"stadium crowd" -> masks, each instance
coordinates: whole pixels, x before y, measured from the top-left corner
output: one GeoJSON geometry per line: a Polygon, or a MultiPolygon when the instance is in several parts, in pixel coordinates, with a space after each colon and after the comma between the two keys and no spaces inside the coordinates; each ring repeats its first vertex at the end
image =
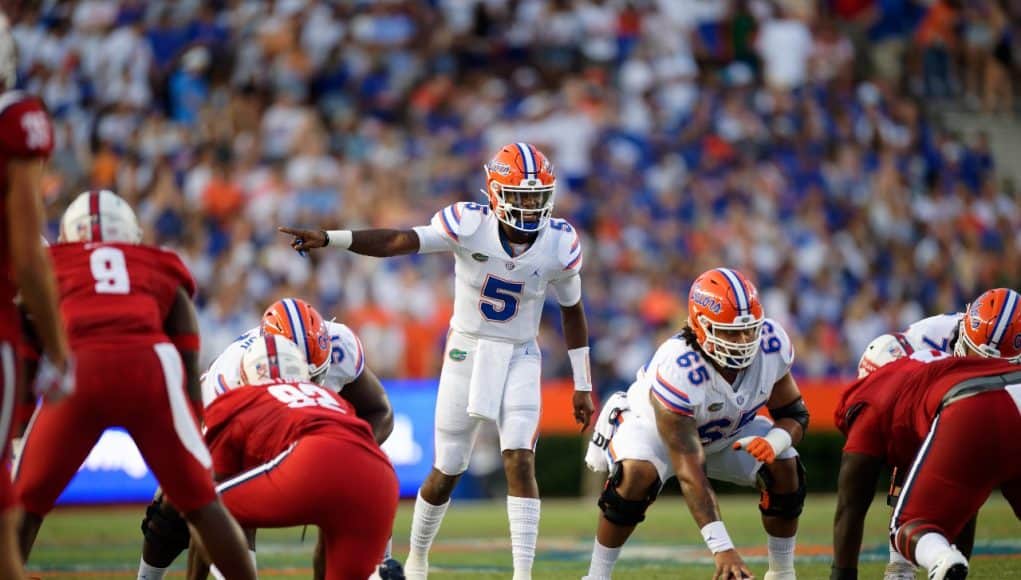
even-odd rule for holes
{"type": "MultiPolygon", "coordinates": [[[[1021,287],[1021,213],[1015,185],[998,178],[986,136],[956,134],[933,124],[923,105],[944,103],[1013,115],[1013,88],[1021,76],[1012,55],[1021,37],[1021,5],[1015,1],[807,0],[460,0],[347,2],[82,0],[20,4],[12,13],[25,89],[43,96],[55,119],[58,143],[46,181],[54,234],[60,209],[83,188],[111,188],[139,209],[147,241],[177,248],[197,279],[205,361],[252,325],[266,304],[284,295],[302,296],[359,332],[377,374],[402,377],[437,376],[453,291],[449,256],[413,257],[384,261],[331,251],[300,259],[275,229],[278,224],[350,228],[425,225],[436,210],[456,200],[482,200],[483,162],[505,142],[530,140],[546,151],[558,169],[557,213],[584,232],[584,289],[592,335],[595,384],[603,390],[626,385],[664,336],[684,324],[687,287],[698,272],[723,263],[748,273],[760,288],[767,315],[782,321],[796,343],[798,376],[814,378],[849,376],[870,338],[933,313],[957,310],[986,287],[1021,287]]],[[[555,315],[543,317],[544,376],[570,376],[555,315]]]]}

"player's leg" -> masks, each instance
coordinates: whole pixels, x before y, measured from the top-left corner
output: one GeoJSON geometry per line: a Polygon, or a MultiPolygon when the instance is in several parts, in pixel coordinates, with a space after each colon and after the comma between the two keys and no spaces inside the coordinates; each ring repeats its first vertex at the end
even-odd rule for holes
{"type": "Polygon", "coordinates": [[[611,474],[598,501],[600,511],[590,567],[586,578],[590,580],[609,579],[624,544],[640,522],[644,521],[646,510],[657,497],[663,481],[672,476],[667,452],[660,439],[654,425],[634,415],[622,424],[607,448],[612,460],[611,474]]]}
{"type": "Polygon", "coordinates": [[[99,438],[107,422],[105,411],[112,403],[105,399],[95,379],[104,375],[104,367],[110,356],[102,351],[80,351],[76,353],[76,391],[58,403],[41,402],[33,414],[23,436],[21,453],[13,465],[13,476],[15,492],[24,510],[18,530],[19,543],[22,557],[27,560],[45,515],[51,511],[58,497],[71,480],[99,438]]]}
{"type": "Polygon", "coordinates": [[[1015,444],[1016,432],[1021,426],[1017,409],[1003,391],[987,393],[958,401],[947,407],[935,419],[906,480],[891,523],[891,536],[899,552],[928,570],[932,579],[963,577],[967,572],[967,560],[947,539],[957,537],[987,498],[993,488],[1000,485],[1009,475],[1003,470],[1016,469],[1014,460],[1021,451],[1021,445],[1015,444]]]}
{"type": "MultiPolygon", "coordinates": [[[[786,449],[771,465],[764,465],[746,452],[727,447],[706,456],[706,467],[708,477],[741,485],[758,487],[761,497],[759,506],[764,529],[767,533],[767,544],[769,568],[764,577],[768,580],[794,579],[794,555],[798,522],[805,500],[805,477],[804,470],[793,447],[786,449]]],[[[772,427],[772,422],[763,417],[757,417],[741,430],[740,436],[764,436],[772,427]]]]}
{"type": "Polygon", "coordinates": [[[144,539],[137,580],[162,580],[173,562],[189,546],[191,537],[187,522],[180,513],[164,499],[162,489],[157,489],[154,499],[146,509],[146,514],[141,523],[141,529],[144,539]]]}
{"type": "Polygon", "coordinates": [[[212,561],[229,578],[255,578],[255,571],[242,530],[217,497],[212,480],[210,455],[204,444],[184,389],[184,368],[176,348],[167,342],[139,354],[136,360],[141,376],[136,376],[131,388],[121,395],[122,407],[128,410],[120,420],[133,438],[147,463],[162,487],[168,501],[179,510],[198,537],[212,561]]]}
{"type": "Polygon", "coordinates": [[[18,390],[17,385],[18,375],[17,362],[12,343],[0,342],[0,442],[3,446],[0,452],[0,492],[0,578],[20,578],[23,574],[23,559],[19,549],[18,536],[18,527],[22,513],[15,494],[7,467],[7,452],[11,435],[12,425],[18,390]]]}
{"type": "Polygon", "coordinates": [[[539,527],[541,505],[535,473],[535,459],[534,450],[537,437],[541,402],[540,387],[540,372],[541,362],[537,347],[533,345],[529,350],[535,354],[515,354],[510,365],[498,425],[504,467],[508,486],[507,509],[511,537],[514,578],[518,580],[529,578],[534,560],[539,527]]]}
{"type": "MultiPolygon", "coordinates": [[[[450,497],[457,482],[467,468],[480,423],[467,414],[468,392],[471,376],[471,361],[470,357],[462,360],[446,359],[441,372],[435,412],[435,455],[433,467],[420,488],[415,504],[411,529],[409,556],[405,563],[405,575],[409,578],[424,578],[428,572],[428,553],[441,525],[444,516],[450,504],[450,497]]],[[[474,348],[467,338],[453,331],[447,343],[447,350],[459,349],[469,351],[474,348]]]]}

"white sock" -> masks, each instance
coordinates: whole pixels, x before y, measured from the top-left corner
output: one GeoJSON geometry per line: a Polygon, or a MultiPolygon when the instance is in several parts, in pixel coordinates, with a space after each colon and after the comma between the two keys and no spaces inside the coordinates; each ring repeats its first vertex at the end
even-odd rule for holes
{"type": "Polygon", "coordinates": [[[896,549],[891,542],[889,545],[889,563],[905,563],[913,565],[907,558],[896,551],[896,549]]]}
{"type": "Polygon", "coordinates": [[[530,577],[532,567],[534,559],[539,527],[541,499],[507,496],[507,508],[511,538],[514,573],[515,577],[522,578],[530,577]]]}
{"type": "Polygon", "coordinates": [[[915,560],[922,566],[929,569],[936,564],[939,559],[947,550],[951,549],[949,542],[942,534],[931,532],[923,535],[917,540],[915,551],[915,560]]]}
{"type": "Polygon", "coordinates": [[[137,580],[162,580],[170,568],[161,568],[149,565],[142,557],[138,571],[137,580]]]}
{"type": "Polygon", "coordinates": [[[383,558],[384,562],[392,558],[392,546],[393,544],[392,539],[392,535],[388,540],[385,550],[383,558]]]}
{"type": "Polygon", "coordinates": [[[785,538],[768,535],[767,541],[769,570],[779,572],[793,570],[794,566],[795,536],[785,538]]]}
{"type": "Polygon", "coordinates": [[[450,504],[450,500],[440,505],[434,505],[427,502],[419,493],[416,500],[411,531],[409,559],[415,558],[426,562],[430,547],[438,533],[443,518],[450,504]]]}
{"type": "Polygon", "coordinates": [[[610,548],[604,546],[596,539],[594,544],[589,571],[586,578],[590,580],[607,580],[611,578],[614,566],[620,555],[622,547],[610,548]]]}

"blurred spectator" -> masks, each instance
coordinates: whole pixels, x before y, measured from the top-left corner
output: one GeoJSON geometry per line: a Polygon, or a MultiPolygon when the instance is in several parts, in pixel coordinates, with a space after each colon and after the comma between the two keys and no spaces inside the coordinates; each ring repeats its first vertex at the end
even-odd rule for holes
{"type": "MultiPolygon", "coordinates": [[[[660,340],[684,324],[687,286],[702,270],[724,264],[744,270],[758,285],[768,314],[788,327],[799,355],[795,370],[803,377],[838,377],[853,373],[858,354],[873,336],[938,312],[956,310],[986,287],[1021,284],[1021,213],[1015,185],[999,181],[987,135],[957,136],[931,121],[923,94],[990,111],[1013,112],[1021,13],[1014,2],[934,0],[724,0],[463,0],[360,2],[191,2],[94,0],[12,8],[22,87],[41,95],[54,113],[57,148],[45,184],[54,209],[87,187],[114,187],[137,205],[147,240],[177,248],[197,279],[205,360],[257,320],[263,306],[285,294],[298,294],[359,331],[375,371],[385,376],[433,376],[438,370],[452,293],[450,258],[421,256],[382,261],[331,251],[300,259],[274,230],[281,223],[344,227],[406,227],[426,223],[437,209],[456,200],[481,200],[482,164],[502,143],[529,139],[548,152],[559,172],[556,213],[571,220],[586,239],[584,287],[592,335],[594,373],[601,390],[626,386],[660,340]]],[[[546,377],[569,374],[554,315],[541,331],[546,377]]]]}

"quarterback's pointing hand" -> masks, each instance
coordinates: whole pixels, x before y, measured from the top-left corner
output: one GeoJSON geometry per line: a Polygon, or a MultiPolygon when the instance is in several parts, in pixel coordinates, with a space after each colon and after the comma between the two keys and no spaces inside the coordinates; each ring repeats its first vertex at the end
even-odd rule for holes
{"type": "Polygon", "coordinates": [[[284,227],[279,227],[278,231],[284,234],[292,236],[291,246],[300,253],[306,252],[309,250],[324,247],[327,243],[327,238],[324,230],[313,230],[284,227]]]}

